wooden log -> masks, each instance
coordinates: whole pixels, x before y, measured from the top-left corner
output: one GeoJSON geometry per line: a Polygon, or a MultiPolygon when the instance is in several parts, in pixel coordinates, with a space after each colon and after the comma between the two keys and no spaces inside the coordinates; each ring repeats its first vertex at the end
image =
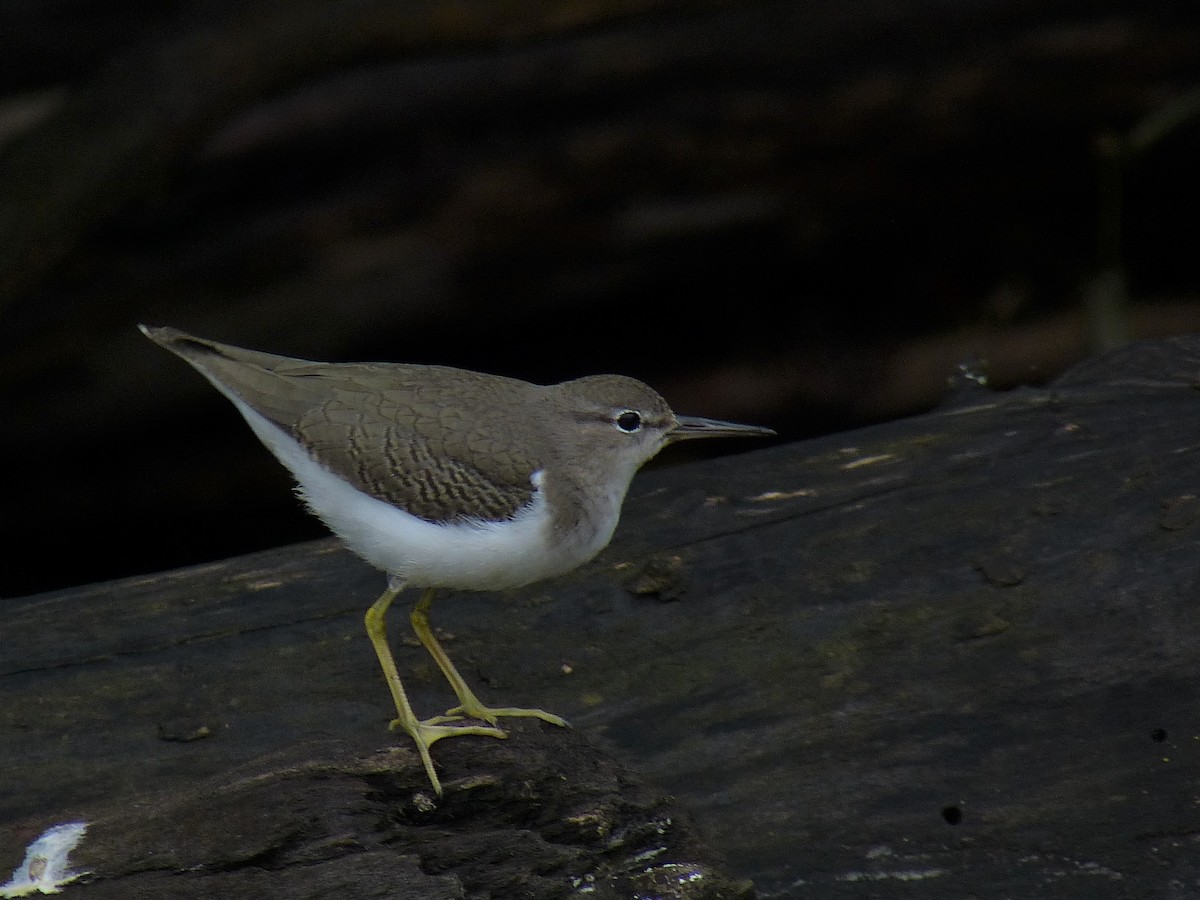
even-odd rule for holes
{"type": "MultiPolygon", "coordinates": [[[[118,859],[117,880],[67,889],[99,896],[176,871],[230,893],[301,896],[306,864],[370,897],[382,878],[402,878],[426,838],[446,849],[421,896],[460,896],[435,876],[455,875],[469,897],[472,866],[501,846],[529,864],[489,895],[567,895],[571,875],[617,867],[658,845],[657,834],[605,857],[622,797],[644,830],[663,818],[668,791],[728,865],[708,863],[714,885],[726,870],[771,897],[1183,897],[1200,876],[1194,848],[1200,828],[1200,729],[1194,663],[1200,636],[1200,439],[1196,424],[1200,338],[1137,345],[1080,368],[1044,390],[960,392],[954,403],[924,417],[639,476],[615,544],[594,563],[560,580],[501,595],[452,595],[432,611],[452,655],[487,700],[540,705],[567,716],[575,731],[519,724],[508,741],[461,739],[434,746],[448,797],[423,812],[421,772],[404,741],[385,733],[389,702],[361,630],[361,613],[382,585],[378,575],[329,542],[301,545],[188,570],[6,602],[0,677],[0,858],[18,862],[23,845],[48,824],[79,818],[96,821],[97,842],[79,854],[98,873],[118,859]],[[487,843],[498,829],[512,842],[487,843]]],[[[450,702],[432,664],[398,640],[402,669],[423,714],[450,702]]],[[[653,860],[656,866],[710,860],[690,831],[653,860]]],[[[745,886],[725,880],[712,896],[738,896],[745,886]]]]}

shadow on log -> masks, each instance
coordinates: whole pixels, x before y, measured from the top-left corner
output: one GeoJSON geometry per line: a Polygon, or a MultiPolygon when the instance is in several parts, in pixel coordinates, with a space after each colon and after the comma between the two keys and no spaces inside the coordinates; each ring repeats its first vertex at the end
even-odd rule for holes
{"type": "MultiPolygon", "coordinates": [[[[630,877],[636,866],[706,865],[705,896],[737,897],[749,889],[727,881],[658,790],[670,792],[732,871],[767,897],[1187,897],[1200,885],[1200,714],[1194,680],[1200,635],[1200,339],[1184,338],[1134,346],[1081,367],[1044,391],[964,391],[939,412],[852,433],[639,476],[615,544],[594,563],[558,581],[500,595],[455,594],[433,609],[434,622],[459,666],[488,701],[541,706],[567,716],[576,731],[517,725],[509,742],[462,738],[433,748],[450,790],[432,809],[415,797],[425,788],[407,745],[384,732],[390,704],[361,628],[362,612],[379,590],[381,577],[328,541],[291,547],[188,570],[6,602],[0,671],[1,857],[16,865],[27,842],[49,824],[83,818],[97,823],[79,850],[79,865],[151,885],[167,871],[188,871],[171,886],[212,878],[214,890],[284,897],[310,895],[310,877],[365,897],[384,880],[419,876],[407,858],[444,845],[418,896],[571,896],[573,875],[630,877]],[[504,884],[475,887],[478,867],[501,870],[504,884]],[[604,754],[622,759],[657,789],[646,788],[604,754]]],[[[435,667],[393,638],[419,714],[449,705],[435,667]]],[[[612,881],[613,896],[701,896],[665,892],[612,881]]],[[[99,896],[121,883],[98,881],[70,890],[99,896]]]]}

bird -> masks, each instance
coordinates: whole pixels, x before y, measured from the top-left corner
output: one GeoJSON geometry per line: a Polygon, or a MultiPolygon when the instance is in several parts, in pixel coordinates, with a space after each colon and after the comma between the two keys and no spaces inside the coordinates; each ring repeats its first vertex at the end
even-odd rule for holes
{"type": "Polygon", "coordinates": [[[542,709],[486,706],[461,676],[431,630],[430,611],[437,590],[482,591],[516,588],[566,573],[594,558],[611,541],[633,474],[665,446],[685,439],[773,435],[772,429],[675,414],[660,395],[643,382],[623,375],[592,375],[548,386],[446,366],[393,363],[322,363],[246,349],[195,336],[173,328],[138,325],[147,338],[189,363],[235,406],[259,440],[293,474],[301,501],[352,551],[386,575],[386,588],[368,609],[363,620],[397,712],[390,725],[410,735],[435,793],[444,793],[429,750],[438,740],[469,735],[504,738],[500,718],[526,717],[565,727],[565,719],[542,709]],[[458,703],[443,714],[422,720],[415,716],[387,641],[385,616],[397,596],[407,587],[422,589],[410,613],[411,627],[455,693],[458,703]]]}

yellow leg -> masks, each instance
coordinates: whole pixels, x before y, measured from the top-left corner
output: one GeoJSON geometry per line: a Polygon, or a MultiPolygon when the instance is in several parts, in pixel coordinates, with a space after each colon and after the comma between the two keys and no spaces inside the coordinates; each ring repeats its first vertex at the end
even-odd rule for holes
{"type": "Polygon", "coordinates": [[[399,677],[386,637],[385,615],[403,585],[400,581],[389,579],[388,589],[374,602],[365,615],[366,630],[375,650],[397,709],[398,718],[392,721],[390,728],[400,727],[412,737],[417,746],[423,765],[435,791],[441,796],[442,789],[431,760],[429,749],[431,744],[442,738],[469,734],[504,738],[506,733],[494,727],[472,726],[451,726],[440,724],[444,717],[422,722],[415,717],[399,677]]]}
{"type": "Polygon", "coordinates": [[[418,638],[432,656],[457,696],[460,705],[451,709],[444,715],[425,720],[425,725],[435,726],[441,723],[467,718],[477,719],[496,725],[498,717],[534,717],[555,725],[564,727],[568,724],[560,717],[539,709],[511,708],[491,708],[484,705],[475,695],[465,682],[433,634],[429,624],[429,612],[435,591],[426,588],[410,613],[411,623],[418,638]]]}

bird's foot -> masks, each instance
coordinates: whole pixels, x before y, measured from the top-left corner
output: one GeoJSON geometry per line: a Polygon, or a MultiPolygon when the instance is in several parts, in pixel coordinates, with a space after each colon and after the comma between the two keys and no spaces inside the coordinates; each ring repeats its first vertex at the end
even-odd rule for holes
{"type": "Polygon", "coordinates": [[[416,722],[414,727],[410,727],[400,718],[392,720],[389,725],[390,730],[403,729],[419,744],[429,745],[442,738],[466,735],[486,736],[503,739],[508,735],[501,729],[490,726],[468,725],[446,725],[447,722],[461,722],[464,716],[443,715],[416,722]]]}
{"type": "Polygon", "coordinates": [[[389,726],[393,730],[399,728],[408,733],[416,745],[424,768],[436,793],[440,796],[443,792],[439,779],[434,769],[429,749],[434,742],[444,738],[468,735],[485,736],[503,739],[508,735],[502,730],[494,727],[474,725],[448,725],[443,723],[449,720],[444,715],[427,720],[410,723],[401,718],[394,719],[389,726]]]}
{"type": "Polygon", "coordinates": [[[568,723],[560,717],[540,709],[524,708],[490,708],[475,700],[475,703],[465,703],[450,709],[445,714],[428,719],[422,724],[439,725],[443,723],[461,721],[466,718],[487,722],[494,727],[499,719],[507,717],[514,718],[523,717],[536,718],[560,727],[568,727],[568,723]]]}

